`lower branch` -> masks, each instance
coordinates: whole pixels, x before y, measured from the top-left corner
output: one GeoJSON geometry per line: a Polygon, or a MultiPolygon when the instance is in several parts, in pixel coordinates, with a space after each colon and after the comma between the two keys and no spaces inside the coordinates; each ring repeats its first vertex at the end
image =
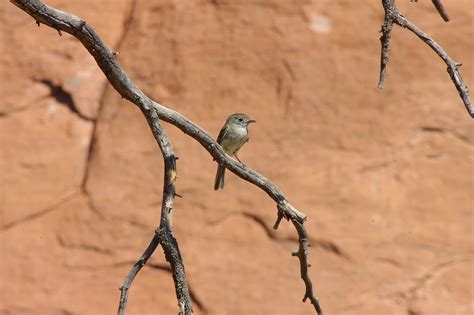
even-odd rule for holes
{"type": "Polygon", "coordinates": [[[178,244],[172,232],[172,211],[176,194],[175,187],[177,176],[176,158],[170,141],[165,131],[160,122],[157,109],[153,106],[146,106],[149,104],[144,104],[140,108],[144,114],[163,155],[164,165],[164,178],[161,216],[159,229],[155,234],[158,238],[164,252],[166,260],[170,263],[179,307],[179,315],[187,315],[192,314],[192,306],[190,294],[185,273],[184,263],[180,253],[178,244]]]}
{"type": "Polygon", "coordinates": [[[179,307],[179,315],[188,315],[192,314],[192,306],[191,299],[185,273],[184,264],[179,249],[178,244],[172,233],[172,211],[176,194],[175,189],[175,185],[177,174],[176,158],[170,141],[165,131],[160,122],[156,108],[145,103],[140,108],[145,116],[155,139],[156,140],[162,154],[164,162],[164,175],[163,192],[160,225],[148,247],[142,256],[135,264],[121,287],[118,315],[124,315],[128,296],[128,291],[136,275],[145,264],[156,248],[160,243],[165,253],[166,260],[170,263],[179,307]]]}
{"type": "Polygon", "coordinates": [[[313,293],[312,282],[308,274],[308,270],[311,265],[308,260],[308,246],[309,248],[308,239],[308,235],[305,228],[303,224],[295,220],[291,220],[296,229],[298,233],[299,239],[299,246],[298,250],[292,252],[292,255],[297,257],[300,261],[300,269],[301,277],[305,284],[306,290],[303,298],[303,302],[310,298],[311,303],[314,307],[318,315],[323,315],[323,311],[320,305],[319,300],[313,293]]]}
{"type": "Polygon", "coordinates": [[[128,299],[128,291],[137,274],[146,263],[153,253],[160,242],[158,234],[156,232],[153,238],[147,248],[139,259],[138,259],[125,279],[120,289],[121,290],[119,304],[117,315],[124,315],[126,306],[128,299]]]}
{"type": "Polygon", "coordinates": [[[278,207],[277,218],[275,223],[273,227],[276,231],[282,219],[291,220],[297,231],[298,235],[299,246],[298,250],[292,252],[292,256],[298,257],[300,264],[300,272],[301,278],[305,284],[305,293],[302,301],[305,302],[309,298],[316,311],[318,315],[323,315],[323,311],[318,298],[314,295],[313,291],[312,282],[308,274],[308,270],[311,265],[308,258],[308,249],[309,245],[308,240],[309,238],[303,223],[296,218],[290,218],[286,216],[285,211],[282,207],[278,207]]]}
{"type": "Polygon", "coordinates": [[[166,259],[170,264],[178,300],[179,310],[179,315],[187,315],[192,313],[192,304],[188,285],[186,279],[183,260],[179,251],[178,243],[172,234],[171,230],[164,228],[156,231],[155,234],[147,248],[131,269],[120,288],[120,297],[117,315],[125,315],[125,311],[128,299],[128,292],[134,280],[138,273],[147,262],[159,244],[161,245],[164,251],[166,259]]]}
{"type": "Polygon", "coordinates": [[[166,229],[163,229],[163,235],[161,244],[163,248],[165,255],[166,259],[170,264],[172,271],[173,278],[175,286],[176,296],[178,297],[179,315],[187,315],[193,312],[190,294],[188,285],[186,280],[184,263],[180,253],[178,245],[176,240],[170,230],[166,229]]]}

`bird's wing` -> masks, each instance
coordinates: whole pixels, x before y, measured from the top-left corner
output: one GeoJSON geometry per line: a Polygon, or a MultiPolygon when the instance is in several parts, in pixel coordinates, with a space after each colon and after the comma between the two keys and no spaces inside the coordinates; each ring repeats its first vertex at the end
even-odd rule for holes
{"type": "Polygon", "coordinates": [[[220,145],[223,139],[226,136],[228,129],[226,124],[220,131],[220,132],[217,138],[217,141],[220,145]]]}

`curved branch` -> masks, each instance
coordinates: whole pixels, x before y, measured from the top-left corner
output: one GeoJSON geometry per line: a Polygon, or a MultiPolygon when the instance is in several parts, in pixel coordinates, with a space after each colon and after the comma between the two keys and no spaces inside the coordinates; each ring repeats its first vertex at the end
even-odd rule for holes
{"type": "MultiPolygon", "coordinates": [[[[93,29],[83,20],[78,17],[43,4],[40,0],[9,0],[14,4],[32,16],[38,24],[42,23],[60,31],[64,31],[79,39],[94,58],[112,85],[122,97],[130,101],[139,107],[147,119],[165,159],[165,181],[162,214],[158,236],[163,230],[166,236],[159,237],[159,242],[163,246],[167,260],[175,256],[180,257],[176,242],[171,232],[171,210],[174,197],[174,181],[176,177],[175,166],[175,158],[166,135],[162,129],[158,119],[161,119],[174,125],[201,144],[219,164],[223,165],[238,176],[262,189],[277,203],[278,214],[277,223],[283,218],[292,221],[295,227],[302,226],[307,216],[295,208],[275,185],[259,173],[236,161],[226,154],[218,143],[204,130],[181,114],[158,103],[146,96],[126,74],[114,58],[116,54],[107,47],[93,29]]],[[[318,300],[314,295],[307,271],[309,265],[307,261],[307,251],[303,250],[300,256],[301,273],[306,286],[305,300],[310,299],[319,315],[323,314],[318,300]]],[[[186,300],[189,295],[187,288],[181,288],[176,282],[176,278],[184,274],[184,266],[179,259],[176,266],[171,262],[180,309],[180,313],[187,315],[190,308],[186,306],[186,300]]],[[[126,280],[130,277],[141,268],[133,268],[126,280]]],[[[302,236],[297,228],[300,238],[300,248],[303,240],[308,238],[302,236]]],[[[128,288],[121,292],[126,295],[128,288]]],[[[143,254],[152,254],[151,250],[143,254]]],[[[137,264],[142,262],[147,260],[139,260],[137,264]]],[[[273,227],[277,228],[278,224],[273,227]]]]}
{"type": "MultiPolygon", "coordinates": [[[[400,14],[395,4],[395,0],[381,0],[385,11],[384,25],[382,25],[381,50],[381,64],[379,84],[379,88],[383,88],[384,81],[386,70],[386,66],[388,62],[388,55],[389,43],[393,22],[404,28],[406,28],[415,34],[424,42],[433,49],[434,52],[446,63],[448,72],[471,118],[474,118],[474,109],[470,100],[468,87],[465,84],[458,70],[458,68],[461,64],[454,61],[439,44],[415,25],[400,14]]],[[[433,3],[443,18],[447,21],[449,18],[440,0],[433,0],[433,3]]]]}

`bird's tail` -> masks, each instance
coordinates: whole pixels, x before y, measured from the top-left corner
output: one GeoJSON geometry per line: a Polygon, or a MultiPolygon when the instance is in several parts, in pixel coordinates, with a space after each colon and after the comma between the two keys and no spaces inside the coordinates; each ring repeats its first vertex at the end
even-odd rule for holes
{"type": "Polygon", "coordinates": [[[218,165],[218,167],[215,179],[214,189],[217,190],[221,188],[224,188],[224,183],[225,167],[221,165],[218,165]]]}

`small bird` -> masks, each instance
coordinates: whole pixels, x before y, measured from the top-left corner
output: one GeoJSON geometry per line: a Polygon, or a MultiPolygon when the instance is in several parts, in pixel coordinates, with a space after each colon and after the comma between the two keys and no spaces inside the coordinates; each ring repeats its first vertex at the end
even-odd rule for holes
{"type": "MultiPolygon", "coordinates": [[[[240,149],[249,139],[248,125],[257,121],[251,120],[247,115],[240,113],[229,115],[225,124],[218,135],[217,141],[228,155],[233,156],[240,162],[242,163],[238,157],[237,154],[240,149]]],[[[224,187],[224,183],[225,167],[222,165],[218,165],[218,167],[215,180],[214,189],[217,190],[224,187]]]]}

